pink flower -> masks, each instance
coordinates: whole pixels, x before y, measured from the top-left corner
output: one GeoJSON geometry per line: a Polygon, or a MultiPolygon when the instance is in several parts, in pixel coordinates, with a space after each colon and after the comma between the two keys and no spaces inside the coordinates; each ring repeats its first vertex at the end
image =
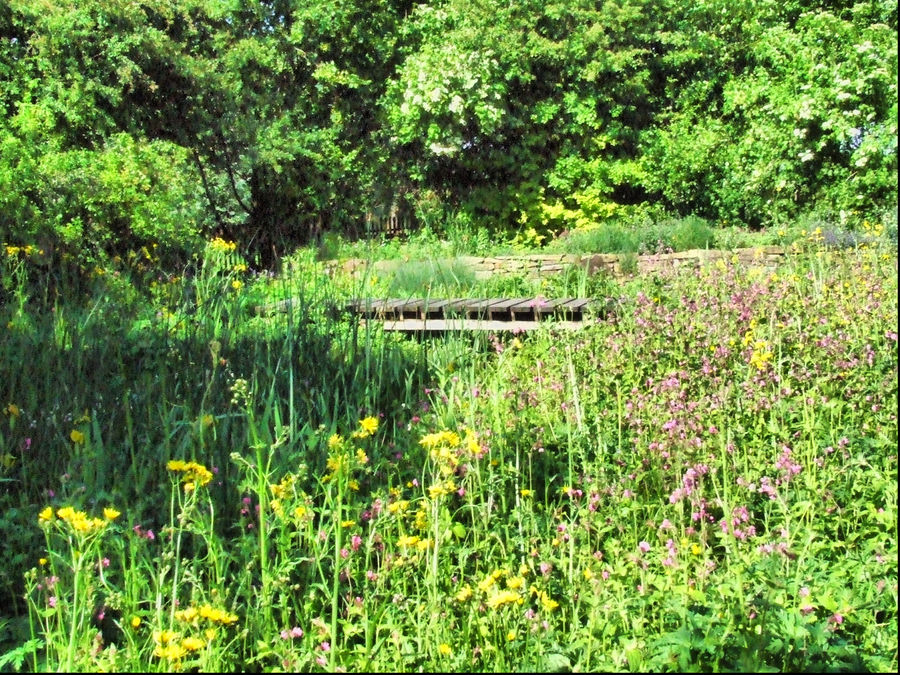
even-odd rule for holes
{"type": "Polygon", "coordinates": [[[54,608],[56,608],[57,604],[57,597],[55,596],[50,596],[48,599],[48,603],[49,607],[54,608]]]}
{"type": "Polygon", "coordinates": [[[649,543],[645,541],[641,541],[638,546],[641,552],[646,553],[649,551],[651,547],[649,543]]]}

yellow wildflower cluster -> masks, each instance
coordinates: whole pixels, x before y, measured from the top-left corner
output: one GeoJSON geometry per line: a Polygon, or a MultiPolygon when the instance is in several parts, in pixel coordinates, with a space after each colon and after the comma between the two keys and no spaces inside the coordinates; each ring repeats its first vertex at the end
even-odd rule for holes
{"type": "Polygon", "coordinates": [[[773,356],[769,343],[767,341],[756,338],[754,332],[756,324],[755,320],[750,322],[750,327],[745,333],[742,342],[743,348],[752,347],[749,363],[760,371],[766,370],[771,364],[773,356]]]}
{"type": "Polygon", "coordinates": [[[107,525],[121,515],[119,511],[111,507],[103,508],[104,518],[92,518],[82,511],[77,511],[72,507],[68,506],[58,509],[54,515],[53,507],[47,506],[38,515],[38,520],[40,524],[51,523],[56,518],[64,523],[77,533],[88,534],[103,530],[107,525]]]}
{"type": "Polygon", "coordinates": [[[198,607],[190,606],[184,609],[175,612],[175,618],[182,622],[198,625],[200,619],[204,619],[211,623],[226,626],[231,625],[237,622],[239,618],[236,614],[230,613],[222,609],[215,608],[208,604],[198,607]]]}
{"type": "Polygon", "coordinates": [[[10,402],[4,409],[4,413],[5,413],[12,417],[17,418],[20,416],[20,408],[16,405],[10,402]]]}
{"type": "Polygon", "coordinates": [[[179,634],[173,631],[167,630],[154,632],[153,638],[156,645],[154,649],[154,656],[172,662],[177,662],[192,652],[196,652],[204,648],[207,644],[206,640],[193,636],[189,636],[181,638],[179,634]]]}
{"type": "Polygon", "coordinates": [[[454,432],[446,430],[425,435],[420,441],[420,445],[431,451],[444,446],[452,448],[458,446],[460,442],[460,437],[454,432]]]}
{"type": "Polygon", "coordinates": [[[462,439],[456,432],[446,430],[425,435],[420,440],[420,444],[429,451],[429,455],[441,474],[448,476],[455,472],[464,457],[477,457],[481,455],[482,449],[475,432],[470,429],[466,428],[462,439]]]}
{"type": "MultiPolygon", "coordinates": [[[[323,479],[324,483],[330,481],[337,475],[346,475],[354,468],[368,464],[370,458],[362,448],[356,448],[352,453],[345,438],[338,434],[332,434],[327,441],[327,447],[329,451],[329,455],[326,461],[327,472],[323,479]]],[[[359,421],[359,428],[349,436],[353,439],[363,439],[374,435],[380,424],[376,417],[369,416],[359,421]]],[[[348,483],[350,489],[358,490],[359,486],[357,481],[351,479],[348,483]]]]}
{"type": "Polygon", "coordinates": [[[298,489],[296,485],[297,477],[294,473],[287,473],[279,483],[270,484],[269,488],[272,498],[269,505],[274,514],[279,517],[284,517],[286,505],[299,504],[290,511],[295,518],[302,520],[309,515],[309,498],[304,491],[298,489]]]}
{"type": "MultiPolygon", "coordinates": [[[[529,568],[524,564],[519,567],[518,574],[512,574],[508,569],[498,568],[487,574],[476,584],[476,588],[486,607],[496,610],[508,605],[521,605],[525,603],[528,594],[535,597],[545,611],[553,611],[559,607],[559,603],[551,598],[547,592],[531,585],[527,594],[523,594],[526,583],[526,577],[529,573],[529,568]]],[[[464,584],[453,598],[459,603],[465,603],[475,597],[475,592],[469,584],[464,584]]]]}
{"type": "Polygon", "coordinates": [[[409,500],[398,500],[392,502],[388,504],[387,508],[388,514],[395,515],[404,513],[409,509],[410,504],[409,500]]]}
{"type": "Polygon", "coordinates": [[[766,370],[772,362],[773,354],[767,342],[763,340],[758,340],[753,343],[753,351],[750,358],[750,364],[761,371],[766,370]]]}
{"type": "MultiPolygon", "coordinates": [[[[525,584],[524,576],[527,572],[527,568],[523,565],[519,571],[519,575],[511,575],[508,570],[499,568],[486,575],[476,586],[484,597],[485,605],[493,610],[508,604],[523,604],[525,599],[519,591],[525,584]],[[501,587],[500,580],[506,577],[505,588],[501,587]]],[[[458,592],[456,598],[460,603],[472,596],[471,591],[465,592],[469,587],[464,587],[463,591],[458,592]]]]}
{"type": "Polygon", "coordinates": [[[10,257],[15,257],[21,254],[25,255],[27,257],[35,254],[36,253],[43,255],[45,250],[39,249],[32,245],[16,246],[4,244],[6,255],[10,257]]]}
{"type": "Polygon", "coordinates": [[[221,253],[227,253],[235,251],[237,246],[235,242],[225,240],[220,237],[216,237],[209,242],[209,248],[213,251],[221,253]]]}
{"type": "Polygon", "coordinates": [[[524,603],[524,598],[517,592],[509,590],[500,590],[489,596],[486,602],[487,607],[493,609],[497,609],[507,604],[518,604],[520,605],[524,603]]]}
{"type": "Polygon", "coordinates": [[[194,489],[197,485],[204,486],[208,484],[213,478],[213,474],[204,465],[194,462],[186,462],[182,460],[172,460],[167,463],[167,469],[175,473],[183,473],[181,480],[184,484],[185,491],[189,492],[194,489]]]}
{"type": "Polygon", "coordinates": [[[445,496],[457,490],[457,484],[452,480],[447,480],[443,481],[440,481],[436,483],[428,488],[428,494],[431,499],[436,499],[440,497],[445,496]]]}
{"type": "Polygon", "coordinates": [[[871,223],[867,220],[864,220],[862,224],[862,229],[865,233],[870,234],[876,237],[879,237],[884,234],[885,229],[883,224],[879,223],[871,223]]]}

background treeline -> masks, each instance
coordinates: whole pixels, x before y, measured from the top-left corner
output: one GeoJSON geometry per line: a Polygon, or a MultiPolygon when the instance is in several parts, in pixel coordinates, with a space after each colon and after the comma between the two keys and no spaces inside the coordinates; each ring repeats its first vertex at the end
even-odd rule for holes
{"type": "Polygon", "coordinates": [[[50,259],[66,254],[87,260],[155,244],[159,253],[180,256],[214,233],[237,241],[262,264],[272,263],[277,252],[328,232],[361,233],[370,221],[399,208],[435,224],[451,217],[504,233],[525,229],[560,232],[611,219],[636,219],[666,212],[761,227],[813,212],[877,218],[897,202],[897,3],[794,0],[449,0],[420,4],[404,0],[78,0],[3,0],[0,8],[0,243],[39,246],[50,259]]]}

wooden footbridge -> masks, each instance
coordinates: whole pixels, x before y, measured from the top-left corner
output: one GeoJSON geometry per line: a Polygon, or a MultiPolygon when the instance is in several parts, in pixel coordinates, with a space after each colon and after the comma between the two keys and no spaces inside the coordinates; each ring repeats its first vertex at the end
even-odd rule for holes
{"type": "Polygon", "coordinates": [[[551,321],[554,328],[569,329],[580,328],[590,321],[608,315],[612,303],[588,298],[545,299],[541,297],[526,298],[426,299],[356,299],[346,305],[345,309],[365,322],[373,321],[382,323],[385,330],[421,333],[470,330],[495,331],[527,331],[551,321]]]}

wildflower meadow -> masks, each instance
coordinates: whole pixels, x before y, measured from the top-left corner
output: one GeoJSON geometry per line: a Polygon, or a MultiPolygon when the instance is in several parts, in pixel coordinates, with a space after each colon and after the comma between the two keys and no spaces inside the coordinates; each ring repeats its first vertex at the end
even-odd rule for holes
{"type": "Polygon", "coordinates": [[[93,268],[43,268],[39,247],[0,250],[0,405],[1,671],[95,672],[612,671],[898,671],[897,466],[897,244],[869,223],[854,245],[829,246],[819,232],[798,241],[776,267],[729,261],[619,278],[579,273],[473,282],[469,289],[430,287],[429,294],[587,296],[609,298],[616,310],[572,331],[555,330],[551,321],[526,334],[461,332],[422,338],[389,333],[342,311],[351,297],[388,297],[391,283],[367,266],[353,277],[302,248],[273,275],[252,270],[230,241],[213,239],[200,257],[175,271],[165,268],[152,247],[93,268]]]}

